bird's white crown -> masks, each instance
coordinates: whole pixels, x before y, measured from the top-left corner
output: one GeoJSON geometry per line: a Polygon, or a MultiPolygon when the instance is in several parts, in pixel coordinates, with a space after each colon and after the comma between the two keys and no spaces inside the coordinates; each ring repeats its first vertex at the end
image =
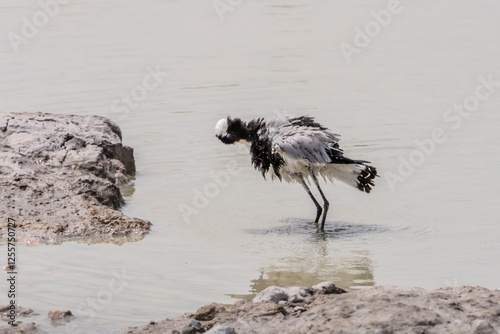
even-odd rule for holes
{"type": "Polygon", "coordinates": [[[227,132],[228,126],[228,122],[227,118],[222,118],[224,119],[219,120],[216,125],[215,128],[215,134],[218,135],[222,136],[223,134],[227,132]]]}

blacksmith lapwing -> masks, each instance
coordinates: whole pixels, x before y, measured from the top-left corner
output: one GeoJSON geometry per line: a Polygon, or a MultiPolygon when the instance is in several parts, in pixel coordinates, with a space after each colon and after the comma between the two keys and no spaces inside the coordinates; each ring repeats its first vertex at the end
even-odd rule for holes
{"type": "Polygon", "coordinates": [[[238,118],[231,119],[229,116],[217,122],[215,129],[217,138],[226,144],[243,143],[249,145],[253,166],[265,176],[266,172],[270,174],[272,179],[276,178],[289,182],[297,182],[301,184],[317,207],[317,214],[314,222],[317,224],[322,213],[321,228],[323,230],[329,206],[328,202],[318,182],[318,174],[332,182],[335,178],[364,192],[369,193],[374,185],[374,179],[377,175],[377,169],[368,165],[369,161],[359,160],[353,160],[343,156],[343,151],[339,147],[339,136],[315,121],[313,117],[305,116],[295,118],[285,117],[276,118],[266,121],[262,118],[255,119],[247,123],[238,118]],[[323,209],[309,189],[308,182],[309,176],[318,189],[324,202],[323,209]]]}

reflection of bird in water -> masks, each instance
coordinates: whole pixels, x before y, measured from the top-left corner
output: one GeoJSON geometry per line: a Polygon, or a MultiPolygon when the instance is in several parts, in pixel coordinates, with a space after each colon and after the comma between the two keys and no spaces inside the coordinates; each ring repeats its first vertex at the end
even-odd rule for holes
{"type": "MultiPolygon", "coordinates": [[[[272,266],[261,270],[259,277],[251,280],[249,294],[228,294],[233,298],[251,300],[260,292],[270,286],[288,287],[297,286],[312,286],[325,281],[333,281],[340,288],[347,290],[356,290],[365,287],[374,286],[373,265],[367,254],[350,253],[348,257],[342,257],[328,263],[324,263],[322,269],[312,270],[304,266],[296,267],[297,259],[280,259],[285,263],[288,261],[289,266],[281,267],[276,267],[272,266]]],[[[311,258],[306,258],[302,263],[307,263],[311,258]]]]}
{"type": "Polygon", "coordinates": [[[331,181],[337,179],[362,191],[369,193],[374,185],[374,179],[377,175],[376,169],[363,160],[353,160],[343,156],[343,152],[339,147],[339,135],[335,134],[315,121],[313,117],[303,116],[295,118],[276,118],[266,122],[261,118],[253,120],[247,123],[238,118],[232,119],[228,117],[220,120],[216,125],[216,135],[224,144],[232,144],[236,142],[241,142],[249,145],[253,164],[264,176],[268,171],[274,179],[275,177],[288,182],[298,182],[303,186],[316,206],[317,212],[315,222],[317,224],[322,213],[321,227],[323,231],[329,204],[318,182],[318,175],[331,181]],[[324,202],[322,208],[311,192],[306,181],[309,177],[313,180],[324,202]]]}

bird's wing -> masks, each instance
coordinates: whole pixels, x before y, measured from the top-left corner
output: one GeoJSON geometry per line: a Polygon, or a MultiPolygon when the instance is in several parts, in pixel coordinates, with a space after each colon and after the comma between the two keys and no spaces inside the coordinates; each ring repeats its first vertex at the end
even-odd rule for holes
{"type": "Polygon", "coordinates": [[[302,160],[306,160],[312,163],[322,163],[324,164],[334,162],[336,156],[342,157],[343,153],[338,144],[339,136],[324,128],[320,129],[321,128],[288,125],[277,128],[276,134],[272,138],[272,147],[273,151],[295,159],[302,160]]]}

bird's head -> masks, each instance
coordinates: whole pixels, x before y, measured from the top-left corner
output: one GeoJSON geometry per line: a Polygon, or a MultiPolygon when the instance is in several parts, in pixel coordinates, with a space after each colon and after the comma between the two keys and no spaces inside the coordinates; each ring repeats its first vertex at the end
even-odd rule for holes
{"type": "Polygon", "coordinates": [[[215,127],[215,134],[217,138],[226,144],[233,144],[241,140],[248,140],[248,130],[245,122],[238,118],[231,119],[229,116],[226,118],[224,118],[218,121],[215,127]]]}

